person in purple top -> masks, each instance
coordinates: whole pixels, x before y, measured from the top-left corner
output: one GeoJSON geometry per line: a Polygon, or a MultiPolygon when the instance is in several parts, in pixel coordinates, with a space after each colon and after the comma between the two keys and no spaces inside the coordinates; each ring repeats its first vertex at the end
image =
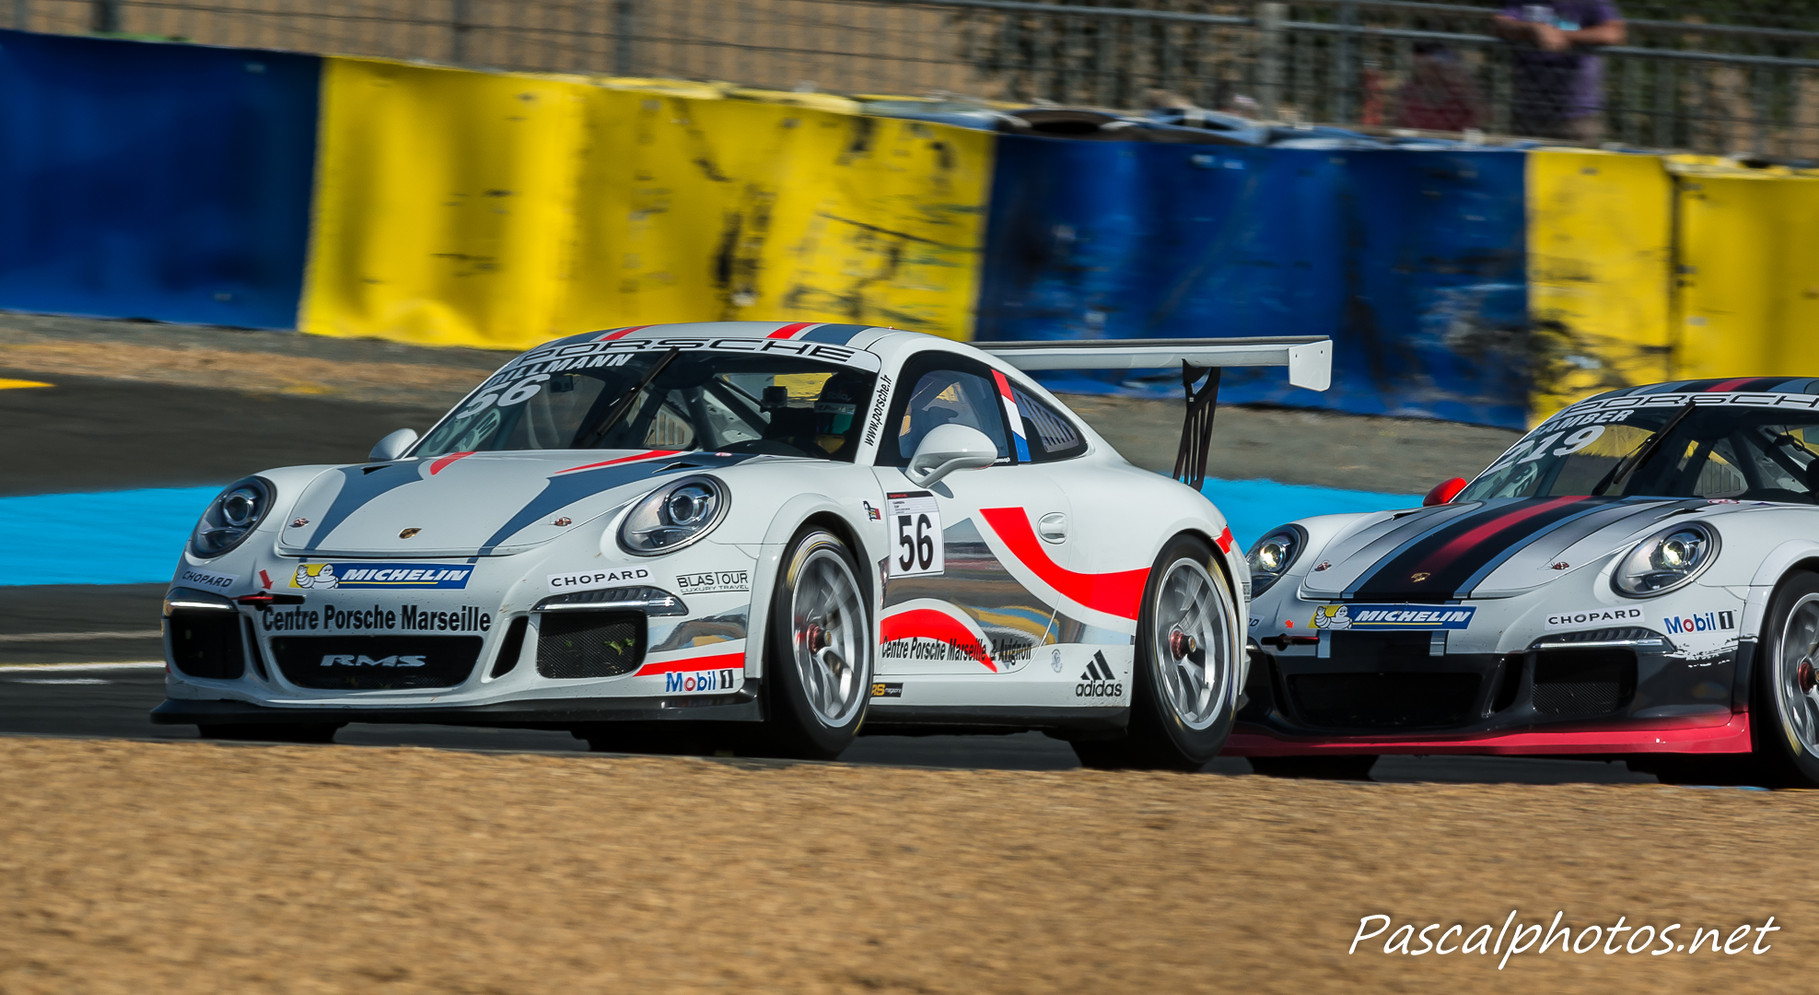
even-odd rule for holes
{"type": "Polygon", "coordinates": [[[1494,17],[1494,33],[1519,45],[1514,54],[1513,94],[1511,131],[1516,134],[1592,143],[1600,139],[1603,128],[1603,60],[1591,48],[1624,43],[1627,29],[1613,0],[1554,0],[1540,3],[1508,3],[1494,17]]]}

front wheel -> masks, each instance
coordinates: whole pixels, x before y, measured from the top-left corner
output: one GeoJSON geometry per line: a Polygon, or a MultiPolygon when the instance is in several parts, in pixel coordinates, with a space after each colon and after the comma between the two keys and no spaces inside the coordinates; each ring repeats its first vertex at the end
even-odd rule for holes
{"type": "Polygon", "coordinates": [[[1762,628],[1753,684],[1751,718],[1754,758],[1761,779],[1775,785],[1808,787],[1819,786],[1819,574],[1804,572],[1790,576],[1773,597],[1762,628]]]}
{"type": "Polygon", "coordinates": [[[823,529],[809,527],[800,532],[788,548],[772,600],[765,674],[769,708],[763,753],[812,759],[834,759],[851,743],[863,719],[869,694],[873,663],[868,601],[852,552],[840,538],[823,529]]]}
{"type": "Polygon", "coordinates": [[[1085,767],[1196,770],[1215,757],[1231,732],[1236,710],[1238,654],[1241,650],[1235,595],[1213,563],[1212,547],[1196,537],[1182,535],[1172,539],[1158,556],[1143,595],[1138,621],[1130,726],[1122,739],[1075,741],[1075,752],[1085,767]]]}

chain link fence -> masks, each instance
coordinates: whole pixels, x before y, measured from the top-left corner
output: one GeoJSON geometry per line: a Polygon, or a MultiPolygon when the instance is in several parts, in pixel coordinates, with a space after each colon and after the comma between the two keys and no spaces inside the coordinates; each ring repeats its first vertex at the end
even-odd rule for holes
{"type": "Polygon", "coordinates": [[[881,94],[933,94],[1119,108],[1187,105],[1291,122],[1554,138],[1793,160],[1819,159],[1819,5],[1778,0],[1692,0],[1679,4],[1560,0],[1548,3],[1470,4],[1400,0],[1300,0],[1292,3],[1195,0],[263,0],[0,0],[0,18],[10,4],[13,26],[44,32],[101,33],[523,70],[722,80],[759,87],[881,94]],[[1599,6],[1619,7],[1627,29],[1619,43],[1544,52],[1547,31],[1584,29],[1574,19],[1599,6]]]}

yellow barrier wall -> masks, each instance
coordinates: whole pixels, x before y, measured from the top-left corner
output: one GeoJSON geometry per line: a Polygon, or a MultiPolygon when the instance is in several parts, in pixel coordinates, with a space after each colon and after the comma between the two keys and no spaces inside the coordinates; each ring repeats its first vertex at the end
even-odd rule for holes
{"type": "Polygon", "coordinates": [[[1708,170],[1689,171],[1678,177],[1680,280],[1676,376],[1692,378],[1755,376],[1819,376],[1819,263],[1819,178],[1742,170],[1723,172],[1708,170]]]}
{"type": "Polygon", "coordinates": [[[1670,307],[1672,179],[1657,157],[1581,151],[1537,151],[1527,159],[1530,306],[1535,382],[1529,406],[1532,425],[1564,406],[1601,390],[1668,379],[1672,374],[1670,359],[1670,307]]]}
{"type": "Polygon", "coordinates": [[[720,97],[693,88],[613,87],[583,79],[495,75],[364,60],[330,59],[325,67],[314,230],[300,328],[323,334],[377,336],[421,343],[521,348],[560,334],[625,324],[742,318],[870,322],[969,338],[991,171],[991,133],[720,97]]]}

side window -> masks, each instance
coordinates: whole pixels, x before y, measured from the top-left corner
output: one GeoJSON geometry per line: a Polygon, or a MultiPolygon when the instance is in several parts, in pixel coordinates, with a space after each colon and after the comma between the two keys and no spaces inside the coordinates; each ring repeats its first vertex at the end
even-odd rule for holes
{"type": "Polygon", "coordinates": [[[1068,419],[1050,406],[1013,384],[1011,388],[1012,397],[1022,421],[1023,434],[1028,441],[1033,462],[1048,462],[1066,459],[1085,453],[1087,447],[1086,442],[1068,419]]]}
{"type": "Polygon", "coordinates": [[[983,369],[976,371],[954,364],[912,361],[900,388],[891,410],[895,430],[881,447],[880,458],[889,465],[905,466],[925,435],[940,425],[954,423],[978,429],[994,442],[1000,460],[1008,459],[1010,454],[1003,412],[995,386],[983,369]],[[893,440],[896,453],[889,452],[893,440]]]}

